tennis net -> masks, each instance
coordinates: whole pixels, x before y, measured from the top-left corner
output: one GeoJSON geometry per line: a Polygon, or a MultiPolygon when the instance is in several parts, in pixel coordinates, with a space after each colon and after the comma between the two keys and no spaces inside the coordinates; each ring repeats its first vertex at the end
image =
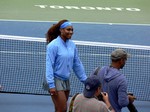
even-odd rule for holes
{"type": "MultiPolygon", "coordinates": [[[[0,74],[0,85],[4,86],[0,91],[3,92],[13,93],[30,94],[45,95],[49,95],[48,92],[43,90],[42,85],[44,79],[45,73],[45,69],[46,45],[45,38],[25,37],[21,36],[1,35],[0,36],[0,74]]],[[[134,93],[138,100],[145,101],[150,101],[150,74],[149,76],[150,71],[149,67],[150,63],[150,46],[129,45],[123,44],[104,43],[98,42],[76,41],[74,40],[77,46],[80,58],[85,68],[87,76],[98,66],[110,65],[110,54],[114,49],[119,48],[123,48],[131,54],[131,58],[129,58],[125,67],[120,71],[126,76],[128,83],[128,91],[134,93]]],[[[70,96],[78,92],[83,92],[83,85],[77,78],[72,71],[70,82],[71,82],[71,91],[70,96]]]]}

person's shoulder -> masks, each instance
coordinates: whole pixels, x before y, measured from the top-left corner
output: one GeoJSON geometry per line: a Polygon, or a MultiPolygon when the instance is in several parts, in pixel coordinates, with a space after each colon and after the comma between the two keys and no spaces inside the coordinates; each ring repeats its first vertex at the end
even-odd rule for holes
{"type": "Polygon", "coordinates": [[[60,40],[58,36],[57,38],[56,38],[50,42],[52,43],[50,44],[55,44],[60,42],[60,40]]]}
{"type": "Polygon", "coordinates": [[[108,66],[103,66],[102,65],[101,70],[108,69],[110,67],[108,66]]]}
{"type": "Polygon", "coordinates": [[[85,96],[81,93],[77,93],[74,95],[76,98],[80,98],[85,96]]]}
{"type": "Polygon", "coordinates": [[[98,74],[99,75],[105,74],[103,73],[110,67],[108,66],[102,66],[99,71],[98,74]]]}
{"type": "Polygon", "coordinates": [[[76,45],[74,41],[70,39],[69,38],[68,42],[73,45],[76,45]]]}
{"type": "Polygon", "coordinates": [[[55,42],[51,42],[53,43],[49,43],[46,48],[48,50],[53,51],[57,51],[57,50],[59,46],[57,45],[60,45],[55,43],[55,42]]]}
{"type": "Polygon", "coordinates": [[[75,42],[70,39],[68,40],[67,40],[66,44],[73,49],[77,48],[76,47],[76,46],[75,42]]]}
{"type": "Polygon", "coordinates": [[[49,47],[54,47],[60,45],[58,44],[59,42],[57,38],[53,40],[46,46],[49,47]]]}

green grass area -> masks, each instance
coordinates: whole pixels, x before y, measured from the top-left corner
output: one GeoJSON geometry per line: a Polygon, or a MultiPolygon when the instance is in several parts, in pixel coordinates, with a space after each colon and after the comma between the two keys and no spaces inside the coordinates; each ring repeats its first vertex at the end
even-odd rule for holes
{"type": "Polygon", "coordinates": [[[150,24],[150,13],[149,15],[150,10],[149,6],[150,2],[149,0],[1,0],[0,3],[0,19],[22,20],[27,20],[48,21],[57,21],[61,19],[68,19],[72,21],[81,22],[90,22],[109,23],[121,23],[142,24],[150,24]],[[70,9],[66,8],[66,6],[73,6],[77,8],[70,9]],[[39,7],[34,5],[43,5],[44,8],[39,7]],[[141,11],[133,11],[133,9],[135,10],[135,8],[140,10],[141,11]],[[56,8],[57,5],[57,9],[51,7],[55,5],[56,8]]]}

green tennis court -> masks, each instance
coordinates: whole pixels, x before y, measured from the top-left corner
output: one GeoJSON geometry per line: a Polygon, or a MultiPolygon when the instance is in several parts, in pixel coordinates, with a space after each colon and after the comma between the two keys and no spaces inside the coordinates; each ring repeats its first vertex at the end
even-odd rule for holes
{"type": "Polygon", "coordinates": [[[86,22],[107,23],[117,23],[142,24],[150,24],[150,16],[149,12],[150,8],[149,6],[150,2],[149,0],[90,0],[86,1],[80,0],[32,0],[1,0],[0,3],[0,19],[16,20],[20,20],[47,21],[57,21],[61,19],[66,18],[72,21],[81,22],[86,22]]]}

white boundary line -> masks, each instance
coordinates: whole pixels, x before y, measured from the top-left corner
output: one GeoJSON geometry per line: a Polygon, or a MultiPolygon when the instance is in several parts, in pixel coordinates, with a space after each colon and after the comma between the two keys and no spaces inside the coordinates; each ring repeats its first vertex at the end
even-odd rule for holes
{"type": "MultiPolygon", "coordinates": [[[[94,22],[84,22],[72,21],[72,23],[76,23],[87,24],[102,24],[115,25],[130,25],[143,26],[150,26],[150,24],[138,24],[124,23],[108,23],[94,22]]],[[[42,23],[47,22],[54,22],[55,23],[59,21],[45,21],[31,20],[18,20],[4,19],[0,19],[0,21],[9,21],[22,22],[44,22],[42,23]]]]}
{"type": "MultiPolygon", "coordinates": [[[[124,48],[137,49],[146,50],[150,50],[150,46],[135,45],[125,44],[110,43],[97,42],[83,41],[72,40],[76,43],[74,44],[81,45],[85,45],[94,46],[111,47],[124,48]]],[[[44,38],[31,37],[21,36],[5,35],[0,35],[0,39],[3,39],[16,40],[30,41],[41,42],[46,42],[46,39],[44,38]]]]}

